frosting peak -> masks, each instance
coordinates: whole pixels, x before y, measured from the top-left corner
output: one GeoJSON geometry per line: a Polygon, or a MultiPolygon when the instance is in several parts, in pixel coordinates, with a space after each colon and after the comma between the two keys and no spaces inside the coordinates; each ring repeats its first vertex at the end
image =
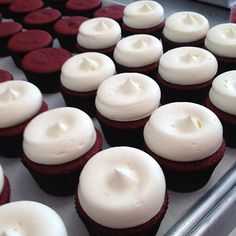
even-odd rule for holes
{"type": "Polygon", "coordinates": [[[201,54],[196,52],[188,52],[185,54],[179,56],[181,57],[179,57],[182,62],[187,63],[198,63],[202,61],[202,59],[203,59],[201,54]]]}
{"type": "Polygon", "coordinates": [[[0,101],[2,102],[9,101],[7,102],[14,101],[19,97],[20,97],[20,91],[17,91],[16,89],[9,87],[8,86],[4,92],[0,94],[0,101]]]}
{"type": "Polygon", "coordinates": [[[126,95],[135,94],[141,91],[141,85],[133,80],[133,79],[128,77],[124,82],[119,88],[119,91],[124,94],[126,95]]]}
{"type": "Polygon", "coordinates": [[[227,39],[231,39],[235,40],[236,38],[236,29],[232,27],[229,27],[229,28],[225,30],[224,34],[227,39]]]}
{"type": "Polygon", "coordinates": [[[177,129],[178,129],[179,132],[190,133],[198,131],[202,126],[201,120],[191,115],[189,115],[184,118],[177,120],[176,121],[175,125],[172,126],[177,129]]]}
{"type": "Polygon", "coordinates": [[[139,8],[140,12],[146,13],[153,10],[153,6],[151,5],[147,2],[143,3],[139,8]]]}
{"type": "Polygon", "coordinates": [[[187,13],[185,17],[183,19],[183,23],[187,24],[188,25],[200,24],[199,23],[198,21],[197,18],[193,17],[195,16],[189,13],[187,13]]]}
{"type": "Polygon", "coordinates": [[[101,31],[102,32],[108,30],[109,30],[110,27],[109,26],[107,23],[101,20],[101,21],[98,22],[94,27],[95,30],[97,31],[101,31]]]}
{"type": "Polygon", "coordinates": [[[132,46],[136,49],[143,48],[147,47],[151,43],[149,38],[140,38],[142,39],[138,39],[138,40],[134,42],[132,46]]]}
{"type": "Polygon", "coordinates": [[[82,57],[82,63],[80,64],[80,68],[87,71],[94,71],[98,68],[98,64],[95,60],[89,59],[91,58],[82,57]]]}
{"type": "Polygon", "coordinates": [[[52,126],[48,128],[47,132],[47,136],[48,135],[53,138],[56,138],[61,136],[65,133],[69,131],[69,126],[67,124],[60,122],[56,122],[56,123],[52,125],[52,126]]]}
{"type": "Polygon", "coordinates": [[[22,236],[22,234],[20,234],[17,230],[13,229],[6,229],[8,230],[3,230],[3,232],[1,236],[22,236]]]}

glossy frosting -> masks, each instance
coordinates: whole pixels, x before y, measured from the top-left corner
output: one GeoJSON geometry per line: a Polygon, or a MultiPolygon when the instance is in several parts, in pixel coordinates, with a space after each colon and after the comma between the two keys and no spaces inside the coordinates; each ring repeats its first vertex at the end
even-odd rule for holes
{"type": "Polygon", "coordinates": [[[145,29],[154,27],[160,24],[164,19],[164,10],[162,6],[158,3],[154,1],[137,1],[127,5],[124,10],[123,22],[128,26],[132,28],[139,29],[145,29]]]}
{"type": "Polygon", "coordinates": [[[156,38],[154,36],[142,34],[137,34],[139,35],[134,35],[126,37],[119,41],[115,48],[114,53],[114,58],[116,62],[122,65],[129,67],[140,67],[152,64],[153,63],[158,62],[160,58],[163,53],[163,50],[161,42],[156,38]]]}
{"type": "Polygon", "coordinates": [[[34,85],[28,82],[24,81],[8,81],[0,84],[0,128],[5,128],[14,126],[19,124],[27,120],[36,114],[40,109],[42,105],[42,95],[39,89],[34,85]]]}
{"type": "Polygon", "coordinates": [[[212,87],[209,93],[210,101],[211,99],[212,104],[221,110],[232,115],[236,115],[236,70],[232,70],[234,71],[229,71],[221,74],[215,78],[212,84],[212,87]]]}
{"type": "Polygon", "coordinates": [[[199,40],[205,37],[207,32],[209,29],[209,23],[207,19],[202,15],[198,13],[189,11],[184,11],[182,12],[178,12],[173,14],[166,19],[165,26],[163,32],[165,37],[170,40],[176,42],[181,43],[185,43],[199,40]]]}
{"type": "Polygon", "coordinates": [[[69,162],[78,158],[88,151],[94,144],[96,139],[96,132],[91,118],[84,112],[78,109],[69,107],[63,107],[61,108],[57,108],[43,113],[34,118],[27,126],[24,132],[23,146],[24,152],[29,159],[36,163],[48,165],[55,165],[69,162]]]}
{"type": "Polygon", "coordinates": [[[232,57],[236,57],[236,24],[230,23],[223,23],[225,24],[220,24],[213,27],[208,31],[205,41],[205,47],[210,51],[216,55],[219,56],[232,57]]]}
{"type": "Polygon", "coordinates": [[[162,78],[167,81],[174,84],[185,85],[191,85],[203,83],[209,80],[214,78],[214,77],[217,72],[218,66],[217,61],[214,55],[208,51],[200,48],[194,47],[181,47],[170,50],[163,55],[160,59],[158,71],[162,78]]]}
{"type": "Polygon", "coordinates": [[[61,74],[61,82],[63,86],[73,91],[83,92],[96,90],[101,82],[107,78],[115,74],[116,72],[115,66],[112,60],[107,56],[103,54],[94,52],[89,52],[85,53],[82,53],[74,56],[66,61],[62,67],[61,74]]]}
{"type": "Polygon", "coordinates": [[[0,207],[0,236],[41,236],[45,235],[56,236],[68,236],[67,231],[63,222],[59,215],[53,210],[47,206],[40,203],[35,202],[31,201],[18,201],[6,204],[0,207]]]}
{"type": "Polygon", "coordinates": [[[4,185],[4,175],[3,170],[1,164],[0,165],[0,193],[1,195],[4,185]]]}
{"type": "Polygon", "coordinates": [[[115,147],[104,150],[98,153],[88,161],[81,173],[78,190],[78,194],[81,206],[88,216],[98,223],[105,226],[118,229],[132,227],[145,223],[157,214],[163,205],[166,189],[164,175],[159,165],[153,158],[143,151],[129,147],[115,147]]]}
{"type": "Polygon", "coordinates": [[[96,101],[95,102],[97,110],[105,117],[112,120],[123,121],[127,121],[138,120],[147,117],[159,106],[160,96],[160,89],[157,83],[149,77],[145,75],[137,73],[123,73],[111,77],[102,82],[99,87],[97,91],[96,101]]]}
{"type": "Polygon", "coordinates": [[[147,146],[156,154],[164,158],[171,160],[184,162],[200,160],[211,155],[217,151],[222,143],[222,134],[223,130],[220,121],[214,113],[208,109],[200,105],[192,103],[182,102],[177,102],[175,103],[171,103],[160,107],[151,116],[144,129],[144,136],[147,146]]]}
{"type": "Polygon", "coordinates": [[[119,25],[116,21],[109,18],[101,17],[97,17],[99,18],[94,18],[86,21],[81,24],[79,28],[79,32],[77,36],[77,41],[79,45],[85,48],[92,49],[99,49],[108,48],[116,45],[116,44],[121,38],[121,29],[119,25]]]}

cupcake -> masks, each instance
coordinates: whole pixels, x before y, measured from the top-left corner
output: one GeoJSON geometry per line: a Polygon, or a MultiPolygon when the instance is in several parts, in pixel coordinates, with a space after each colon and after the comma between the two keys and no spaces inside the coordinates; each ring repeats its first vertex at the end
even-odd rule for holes
{"type": "Polygon", "coordinates": [[[134,147],[141,149],[143,148],[143,129],[152,112],[159,106],[160,96],[160,89],[156,82],[149,77],[145,75],[137,73],[123,73],[111,77],[103,81],[98,88],[95,102],[96,108],[96,115],[108,144],[112,146],[120,146],[122,145],[134,147]]]}
{"type": "Polygon", "coordinates": [[[9,53],[7,49],[7,44],[10,38],[14,35],[18,33],[22,30],[22,25],[16,22],[0,22],[0,46],[1,50],[0,53],[0,57],[3,56],[9,56],[9,53]]]}
{"type": "Polygon", "coordinates": [[[229,71],[221,74],[215,78],[212,84],[212,88],[210,89],[209,96],[206,101],[206,107],[213,111],[218,117],[221,121],[223,126],[223,132],[225,141],[227,146],[234,148],[236,148],[236,91],[236,70],[232,71],[229,71]]]}
{"type": "Polygon", "coordinates": [[[94,18],[86,21],[81,24],[79,28],[79,32],[77,36],[77,50],[79,53],[86,52],[99,52],[107,55],[111,57],[112,57],[113,52],[115,47],[117,43],[121,38],[121,29],[118,23],[115,21],[111,19],[103,17],[99,18],[94,18]]]}
{"type": "Polygon", "coordinates": [[[204,45],[204,40],[209,29],[209,23],[207,19],[202,15],[198,13],[189,11],[184,11],[182,12],[178,12],[173,14],[166,19],[165,26],[163,31],[162,40],[164,51],[165,52],[171,49],[184,46],[188,46],[203,47],[204,45]]]}
{"type": "Polygon", "coordinates": [[[71,17],[67,16],[57,21],[55,25],[54,24],[55,38],[56,36],[58,40],[62,48],[63,48],[71,52],[75,52],[77,51],[76,47],[78,30],[81,24],[85,21],[89,19],[89,18],[81,16],[73,16],[71,17]]]}
{"type": "Polygon", "coordinates": [[[1,217],[0,226],[0,235],[29,235],[40,236],[44,235],[57,236],[68,236],[67,231],[63,222],[59,215],[52,209],[45,205],[37,202],[29,201],[17,201],[10,203],[6,204],[0,207],[0,219],[1,217]]]}
{"type": "Polygon", "coordinates": [[[9,18],[10,16],[9,11],[8,9],[10,5],[14,0],[0,0],[0,11],[3,17],[5,18],[9,18]]]}
{"type": "Polygon", "coordinates": [[[51,46],[53,42],[53,39],[51,35],[45,31],[39,30],[28,30],[19,33],[13,36],[8,42],[7,46],[9,53],[12,57],[16,65],[20,68],[21,68],[21,62],[24,56],[29,52],[38,49],[51,46]]]}
{"type": "Polygon", "coordinates": [[[66,3],[66,9],[68,14],[71,15],[79,16],[92,17],[94,12],[101,7],[102,3],[102,0],[89,0],[91,1],[83,0],[68,0],[66,3]]]}
{"type": "Polygon", "coordinates": [[[0,156],[11,157],[17,157],[21,154],[22,150],[22,140],[23,132],[25,127],[32,118],[38,114],[43,112],[47,110],[47,104],[42,101],[42,95],[40,91],[33,84],[23,81],[18,81],[8,81],[0,84],[0,156]]]}
{"type": "Polygon", "coordinates": [[[13,80],[13,75],[12,77],[11,73],[8,72],[8,71],[0,69],[0,83],[11,80],[13,80]]]}
{"type": "Polygon", "coordinates": [[[59,91],[60,80],[61,68],[64,63],[67,59],[71,57],[71,54],[67,50],[60,48],[44,48],[36,50],[30,52],[23,58],[22,63],[22,68],[25,74],[28,81],[34,84],[44,93],[53,93],[59,91]]]}
{"type": "Polygon", "coordinates": [[[102,148],[102,139],[99,131],[95,129],[92,121],[88,115],[79,109],[66,107],[51,110],[35,117],[27,126],[24,131],[23,146],[24,152],[22,156],[22,161],[42,190],[50,194],[58,196],[74,195],[81,170],[87,161],[102,148]]]}
{"type": "Polygon", "coordinates": [[[61,92],[64,98],[66,105],[78,108],[84,111],[91,116],[95,116],[95,100],[97,89],[100,83],[106,79],[114,75],[116,72],[115,66],[112,60],[107,56],[103,54],[94,52],[88,52],[76,55],[70,58],[66,61],[62,67],[61,78],[61,92]]]}
{"type": "Polygon", "coordinates": [[[144,138],[147,152],[159,163],[163,170],[166,180],[168,189],[179,192],[189,192],[197,190],[204,186],[208,181],[217,165],[223,157],[225,149],[225,146],[223,138],[223,131],[221,123],[215,114],[208,109],[198,104],[182,102],[177,102],[161,106],[154,112],[145,126],[144,131],[144,138]]]}
{"type": "Polygon", "coordinates": [[[219,65],[218,70],[218,74],[220,74],[227,71],[234,70],[236,67],[236,49],[235,51],[236,45],[236,24],[232,23],[226,23],[224,24],[220,24],[213,27],[208,31],[205,41],[205,45],[206,49],[213,53],[215,55],[219,65]]]}
{"type": "Polygon", "coordinates": [[[10,198],[10,185],[8,179],[4,174],[1,164],[0,165],[0,206],[9,202],[10,198]]]}
{"type": "Polygon", "coordinates": [[[163,173],[157,162],[150,156],[146,153],[137,149],[129,147],[117,147],[107,149],[98,153],[89,160],[81,172],[76,200],[76,208],[79,216],[86,226],[91,235],[137,236],[135,235],[143,236],[147,235],[152,236],[156,235],[158,229],[167,209],[168,199],[166,191],[165,180],[163,173]]]}
{"type": "Polygon", "coordinates": [[[185,101],[198,103],[203,104],[207,96],[211,86],[211,84],[217,72],[218,64],[217,66],[217,61],[214,55],[206,50],[200,48],[194,47],[179,47],[181,48],[176,48],[164,53],[160,60],[158,72],[156,79],[161,89],[162,93],[161,103],[164,104],[172,102],[183,102],[185,101]]]}
{"type": "Polygon", "coordinates": [[[154,1],[137,1],[127,5],[124,10],[124,14],[122,27],[122,31],[124,36],[127,36],[135,34],[149,34],[159,38],[161,37],[162,31],[165,24],[163,7],[158,3],[154,1]]]}
{"type": "Polygon", "coordinates": [[[127,72],[136,72],[144,74],[149,76],[155,78],[158,70],[159,60],[163,52],[161,41],[154,37],[150,35],[141,34],[139,35],[135,35],[129,36],[120,40],[117,44],[114,51],[114,55],[113,55],[117,70],[118,73],[127,72]]]}
{"type": "Polygon", "coordinates": [[[23,24],[26,29],[37,29],[44,30],[51,34],[52,35],[54,35],[54,25],[57,20],[61,17],[61,13],[58,10],[49,8],[43,8],[30,13],[26,15],[23,19],[23,24]]]}

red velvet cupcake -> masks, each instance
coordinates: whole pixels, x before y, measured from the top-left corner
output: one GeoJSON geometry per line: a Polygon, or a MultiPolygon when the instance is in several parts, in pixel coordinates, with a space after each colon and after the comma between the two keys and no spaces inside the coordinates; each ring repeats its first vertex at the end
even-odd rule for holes
{"type": "Polygon", "coordinates": [[[68,0],[66,4],[66,9],[68,14],[71,15],[79,16],[92,17],[95,11],[101,7],[102,3],[102,1],[100,0],[89,0],[91,1],[83,0],[68,0]]]}
{"type": "Polygon", "coordinates": [[[1,119],[0,126],[0,156],[11,157],[17,157],[21,155],[22,149],[22,138],[24,129],[30,120],[35,116],[47,110],[47,104],[42,101],[42,95],[36,86],[27,82],[14,80],[15,81],[8,81],[0,84],[0,98],[1,102],[0,107],[0,115],[1,119]]]}
{"type": "Polygon", "coordinates": [[[26,76],[27,80],[34,84],[44,93],[53,93],[59,91],[60,80],[61,68],[64,63],[67,59],[71,57],[71,54],[67,50],[60,48],[43,48],[28,53],[22,60],[22,68],[26,76]]]}
{"type": "Polygon", "coordinates": [[[23,58],[27,53],[32,51],[38,49],[51,46],[53,42],[53,39],[51,35],[45,31],[39,30],[29,30],[22,32],[15,35],[10,39],[7,46],[8,48],[9,53],[12,57],[16,65],[20,68],[21,68],[21,62],[23,58]]]}
{"type": "Polygon", "coordinates": [[[80,25],[85,21],[89,19],[89,18],[81,16],[74,16],[70,17],[65,17],[57,21],[55,25],[54,24],[55,38],[56,36],[62,48],[66,49],[71,52],[75,52],[77,51],[76,46],[77,40],[77,36],[80,25]]]}
{"type": "Polygon", "coordinates": [[[22,25],[16,22],[3,22],[1,23],[0,24],[0,45],[1,49],[0,53],[0,57],[3,56],[8,56],[9,54],[8,50],[7,49],[7,44],[10,38],[14,35],[18,33],[22,30],[22,25]]]}
{"type": "Polygon", "coordinates": [[[13,80],[13,77],[8,71],[0,69],[0,83],[11,80],[13,80]]]}
{"type": "Polygon", "coordinates": [[[60,196],[71,195],[75,193],[81,171],[86,162],[102,148],[102,139],[99,131],[95,129],[92,121],[88,115],[79,109],[73,108],[66,108],[65,107],[51,110],[34,118],[27,126],[24,132],[24,137],[23,144],[24,154],[22,158],[23,163],[27,169],[31,172],[32,176],[43,190],[50,194],[60,196]]]}
{"type": "Polygon", "coordinates": [[[51,34],[52,35],[54,35],[54,25],[57,20],[61,17],[61,13],[58,10],[54,9],[47,8],[43,8],[30,13],[25,16],[22,23],[23,23],[24,27],[28,29],[37,29],[44,30],[51,34]]]}
{"type": "Polygon", "coordinates": [[[7,177],[5,176],[4,175],[3,169],[2,168],[0,164],[0,206],[4,204],[9,202],[10,198],[10,185],[7,177]]]}
{"type": "Polygon", "coordinates": [[[8,9],[10,5],[14,0],[0,0],[0,11],[3,17],[5,18],[9,18],[10,16],[9,10],[8,9]]]}

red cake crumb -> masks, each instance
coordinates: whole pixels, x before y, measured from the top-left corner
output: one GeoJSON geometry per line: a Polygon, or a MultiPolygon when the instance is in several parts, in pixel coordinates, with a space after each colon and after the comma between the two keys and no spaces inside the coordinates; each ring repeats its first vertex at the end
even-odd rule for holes
{"type": "Polygon", "coordinates": [[[12,13],[26,13],[31,12],[40,8],[43,7],[43,1],[39,0],[14,0],[10,6],[9,9],[12,13]]]}
{"type": "Polygon", "coordinates": [[[20,24],[16,22],[4,22],[0,23],[0,38],[2,37],[6,37],[11,36],[21,31],[22,29],[22,28],[21,24],[20,24]]]}
{"type": "Polygon", "coordinates": [[[11,80],[13,80],[13,77],[8,71],[0,69],[0,83],[3,82],[11,80]]]}

